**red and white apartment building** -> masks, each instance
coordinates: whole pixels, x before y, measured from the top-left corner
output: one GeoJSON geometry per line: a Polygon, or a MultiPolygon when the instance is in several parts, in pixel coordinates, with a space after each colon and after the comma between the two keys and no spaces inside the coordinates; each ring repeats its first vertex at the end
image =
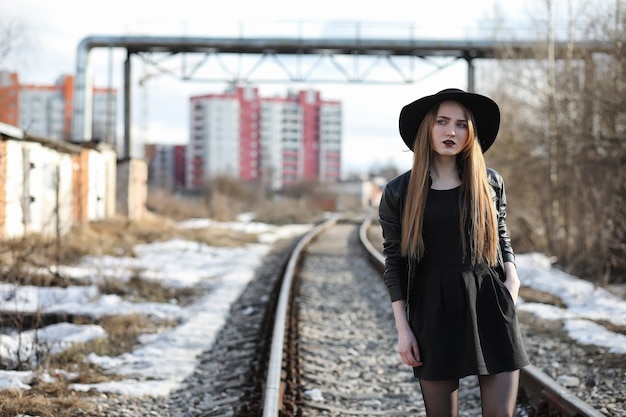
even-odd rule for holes
{"type": "MultiPolygon", "coordinates": [[[[74,105],[74,76],[66,75],[60,76],[54,85],[43,85],[21,84],[17,73],[5,71],[0,71],[0,122],[17,127],[29,135],[58,140],[70,141],[72,133],[72,124],[74,105]]],[[[93,87],[93,108],[92,129],[93,137],[113,146],[115,145],[115,132],[117,108],[117,89],[99,88],[93,87]]]]}
{"type": "Polygon", "coordinates": [[[335,183],[340,180],[341,164],[342,118],[340,101],[322,100],[320,92],[312,90],[292,92],[280,97],[261,97],[257,87],[247,86],[233,86],[222,93],[194,96],[190,98],[190,139],[186,149],[185,185],[189,189],[196,188],[209,178],[219,175],[227,175],[247,181],[259,183],[272,189],[279,189],[303,180],[317,181],[323,183],[335,183]]]}

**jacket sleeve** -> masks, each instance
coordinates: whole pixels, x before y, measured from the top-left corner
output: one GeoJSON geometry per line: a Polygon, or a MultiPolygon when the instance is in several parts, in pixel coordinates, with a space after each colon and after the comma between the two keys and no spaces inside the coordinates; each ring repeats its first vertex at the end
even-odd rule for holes
{"type": "Polygon", "coordinates": [[[407,278],[407,261],[406,257],[401,256],[401,224],[404,200],[400,197],[401,193],[397,188],[388,184],[385,188],[382,195],[379,207],[379,220],[382,230],[384,240],[383,247],[383,253],[385,257],[385,262],[384,281],[388,289],[390,298],[392,302],[398,300],[406,300],[407,278]]]}
{"type": "Polygon", "coordinates": [[[494,169],[489,169],[489,178],[496,195],[496,204],[498,220],[498,229],[500,250],[502,254],[503,262],[511,262],[515,263],[515,255],[512,246],[509,232],[506,223],[506,207],[507,205],[505,187],[503,178],[494,169]]]}

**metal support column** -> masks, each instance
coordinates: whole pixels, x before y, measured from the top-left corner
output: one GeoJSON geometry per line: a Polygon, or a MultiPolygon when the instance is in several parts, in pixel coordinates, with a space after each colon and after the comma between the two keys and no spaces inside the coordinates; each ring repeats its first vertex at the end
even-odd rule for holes
{"type": "Polygon", "coordinates": [[[126,159],[130,158],[131,125],[131,58],[132,54],[127,51],[127,56],[124,65],[124,152],[123,157],[126,159]]]}
{"type": "Polygon", "coordinates": [[[473,59],[471,58],[466,57],[467,65],[468,65],[467,70],[467,91],[470,92],[475,92],[475,69],[473,59]]]}

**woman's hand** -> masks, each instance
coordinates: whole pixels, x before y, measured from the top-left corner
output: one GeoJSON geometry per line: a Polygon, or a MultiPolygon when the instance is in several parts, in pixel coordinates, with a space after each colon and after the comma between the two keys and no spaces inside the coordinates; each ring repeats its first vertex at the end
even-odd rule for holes
{"type": "Polygon", "coordinates": [[[509,291],[515,304],[517,301],[520,285],[520,281],[517,272],[515,264],[512,262],[504,262],[505,276],[506,278],[504,284],[509,291]]]}
{"type": "Polygon", "coordinates": [[[422,365],[418,344],[406,317],[405,306],[406,305],[404,300],[397,300],[392,303],[392,309],[393,309],[396,326],[398,333],[398,352],[404,364],[415,367],[422,365]]]}
{"type": "Polygon", "coordinates": [[[418,345],[415,337],[413,333],[410,328],[398,332],[398,351],[401,358],[404,364],[414,367],[418,367],[423,365],[421,359],[418,345]]]}

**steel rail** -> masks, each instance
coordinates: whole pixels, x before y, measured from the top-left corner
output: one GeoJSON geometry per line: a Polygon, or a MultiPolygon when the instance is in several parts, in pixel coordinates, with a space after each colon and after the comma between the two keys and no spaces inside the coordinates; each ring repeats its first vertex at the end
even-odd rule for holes
{"type": "Polygon", "coordinates": [[[583,401],[533,365],[530,365],[521,369],[520,376],[520,386],[529,402],[537,412],[539,416],[553,416],[558,415],[562,417],[605,417],[604,415],[583,401]]]}
{"type": "MultiPolygon", "coordinates": [[[[520,387],[529,402],[537,413],[537,417],[546,416],[575,417],[604,417],[604,415],[583,401],[533,365],[529,365],[521,369],[520,376],[520,387]]],[[[369,215],[361,224],[359,232],[360,241],[367,251],[376,267],[382,270],[384,266],[384,256],[370,241],[367,234],[369,228],[376,217],[375,215],[369,215]]]]}
{"type": "Polygon", "coordinates": [[[285,342],[285,331],[287,320],[289,298],[292,288],[293,279],[303,251],[320,233],[336,224],[341,216],[333,216],[318,225],[312,229],[300,239],[290,256],[284,276],[276,309],[275,319],[272,336],[272,340],[263,402],[263,417],[279,417],[281,406],[281,377],[283,365],[283,353],[285,342]]]}

